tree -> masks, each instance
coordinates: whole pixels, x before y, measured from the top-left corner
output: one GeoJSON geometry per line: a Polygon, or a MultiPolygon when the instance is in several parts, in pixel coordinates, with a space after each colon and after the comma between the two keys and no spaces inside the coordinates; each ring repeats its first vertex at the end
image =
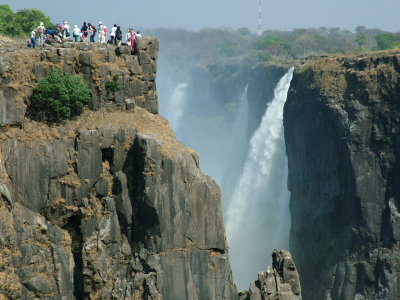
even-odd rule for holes
{"type": "Polygon", "coordinates": [[[395,36],[391,33],[381,33],[383,34],[378,34],[375,38],[377,45],[378,49],[381,50],[390,49],[394,47],[395,45],[395,36]]]}
{"type": "Polygon", "coordinates": [[[356,33],[365,33],[367,30],[365,26],[357,26],[355,29],[356,33]]]}
{"type": "Polygon", "coordinates": [[[359,45],[360,49],[367,43],[368,39],[368,37],[366,33],[364,32],[357,32],[356,34],[356,38],[355,40],[358,45],[359,45]]]}
{"type": "Polygon", "coordinates": [[[5,5],[0,5],[0,33],[5,35],[12,36],[16,36],[21,34],[22,33],[21,29],[19,25],[16,21],[14,12],[10,9],[9,5],[3,4],[5,5]]]}
{"type": "Polygon", "coordinates": [[[24,33],[28,34],[39,26],[40,22],[43,22],[45,27],[48,28],[51,24],[50,18],[47,16],[41,11],[37,9],[23,9],[18,11],[15,15],[15,21],[19,24],[21,29],[24,33]]]}
{"type": "Polygon", "coordinates": [[[35,9],[23,9],[15,13],[10,9],[9,5],[3,4],[5,5],[0,5],[0,33],[12,37],[25,35],[26,36],[30,35],[31,31],[38,27],[40,22],[43,22],[46,27],[51,26],[50,18],[45,15],[42,11],[35,9]]]}
{"type": "Polygon", "coordinates": [[[264,38],[257,41],[254,45],[255,49],[258,50],[264,50],[270,46],[283,46],[283,42],[281,37],[279,36],[273,36],[269,35],[264,38]]]}
{"type": "Polygon", "coordinates": [[[251,33],[250,29],[249,29],[245,27],[241,27],[243,28],[239,28],[238,31],[241,35],[243,35],[247,36],[251,35],[251,33]]]}
{"type": "Polygon", "coordinates": [[[70,119],[80,114],[90,98],[91,94],[90,90],[86,84],[82,82],[81,76],[74,76],[59,69],[53,69],[48,75],[48,76],[39,81],[33,92],[31,103],[28,109],[28,113],[34,120],[52,122],[59,122],[65,119],[70,119]]]}
{"type": "Polygon", "coordinates": [[[309,51],[316,51],[318,47],[318,45],[322,43],[325,40],[322,36],[310,33],[306,33],[297,37],[293,43],[293,48],[297,50],[297,54],[301,53],[301,56],[305,57],[309,51]]]}

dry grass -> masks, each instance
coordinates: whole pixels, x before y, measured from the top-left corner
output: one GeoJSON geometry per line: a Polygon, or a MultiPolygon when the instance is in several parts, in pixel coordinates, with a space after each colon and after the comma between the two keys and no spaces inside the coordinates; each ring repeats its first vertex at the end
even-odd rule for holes
{"type": "Polygon", "coordinates": [[[370,95],[375,95],[378,89],[376,81],[377,75],[382,73],[389,74],[393,73],[393,66],[391,65],[393,61],[400,61],[400,50],[390,50],[386,51],[368,52],[357,53],[337,54],[319,58],[305,59],[300,65],[296,67],[296,74],[304,77],[311,81],[311,87],[320,90],[321,94],[340,100],[344,100],[343,96],[347,88],[349,75],[356,74],[360,81],[364,83],[367,90],[370,95]]]}

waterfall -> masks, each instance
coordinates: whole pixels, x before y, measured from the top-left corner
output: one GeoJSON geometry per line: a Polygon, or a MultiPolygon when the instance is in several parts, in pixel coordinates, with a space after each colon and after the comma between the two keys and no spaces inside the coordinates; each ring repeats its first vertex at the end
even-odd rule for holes
{"type": "Polygon", "coordinates": [[[267,107],[259,127],[255,132],[250,141],[249,151],[240,177],[232,194],[232,198],[229,202],[226,214],[226,227],[230,250],[230,258],[234,277],[239,289],[247,289],[250,282],[256,278],[256,274],[270,264],[272,251],[277,248],[288,249],[290,224],[289,200],[290,194],[287,188],[287,179],[288,171],[283,129],[283,110],[294,69],[292,68],[282,77],[274,91],[274,99],[267,107]]]}
{"type": "Polygon", "coordinates": [[[165,117],[169,120],[170,124],[174,131],[177,131],[180,125],[180,122],[184,112],[185,106],[185,100],[186,90],[189,84],[185,83],[180,83],[175,86],[172,92],[168,105],[165,109],[165,117]]]}

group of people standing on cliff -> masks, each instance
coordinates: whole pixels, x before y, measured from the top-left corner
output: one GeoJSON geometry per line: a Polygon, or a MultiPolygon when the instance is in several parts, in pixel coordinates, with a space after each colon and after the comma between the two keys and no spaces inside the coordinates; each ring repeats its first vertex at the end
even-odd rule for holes
{"type": "MultiPolygon", "coordinates": [[[[96,27],[89,22],[83,22],[81,29],[76,24],[72,30],[67,21],[63,21],[62,24],[58,24],[55,26],[50,26],[47,30],[42,21],[37,28],[32,31],[30,40],[28,46],[34,48],[37,46],[43,46],[51,38],[61,43],[67,39],[70,39],[71,35],[74,42],[83,42],[87,44],[96,42],[95,38],[97,34],[97,43],[108,43],[119,46],[123,43],[123,36],[121,27],[116,24],[111,28],[110,35],[110,39],[107,41],[108,28],[100,21],[96,27]]],[[[128,27],[125,37],[125,41],[126,45],[130,46],[133,52],[136,48],[137,38],[141,36],[140,31],[136,32],[132,29],[128,27]]]]}

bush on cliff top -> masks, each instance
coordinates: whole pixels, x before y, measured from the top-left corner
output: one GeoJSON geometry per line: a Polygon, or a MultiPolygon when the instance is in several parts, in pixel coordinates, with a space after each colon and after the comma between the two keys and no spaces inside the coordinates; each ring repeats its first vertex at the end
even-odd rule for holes
{"type": "Polygon", "coordinates": [[[55,122],[59,122],[66,119],[70,119],[80,114],[87,103],[91,96],[90,90],[86,84],[82,82],[81,76],[74,76],[59,69],[55,69],[50,72],[48,76],[39,81],[35,89],[34,89],[29,108],[29,114],[31,118],[38,121],[55,122]]]}

